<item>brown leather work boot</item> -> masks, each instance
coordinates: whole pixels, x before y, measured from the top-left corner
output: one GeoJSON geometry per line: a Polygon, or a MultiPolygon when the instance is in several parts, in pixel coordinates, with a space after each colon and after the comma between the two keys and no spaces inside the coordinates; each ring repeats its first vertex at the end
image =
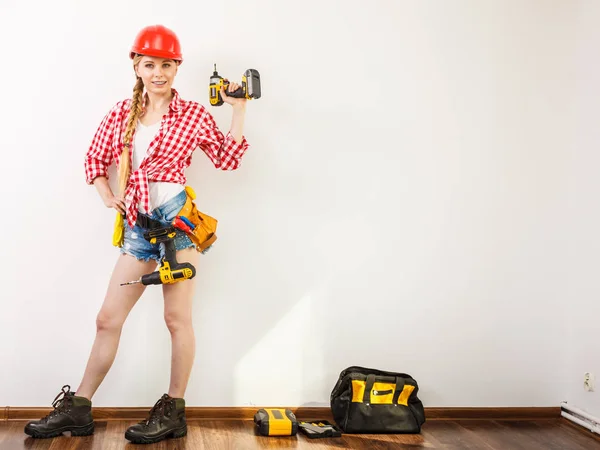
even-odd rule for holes
{"type": "Polygon", "coordinates": [[[133,443],[142,444],[156,443],[165,439],[185,437],[187,433],[187,428],[185,412],[185,400],[182,398],[172,398],[168,394],[164,394],[156,403],[151,410],[147,419],[139,423],[128,428],[124,437],[133,443]]]}
{"type": "Polygon", "coordinates": [[[84,397],[80,397],[71,392],[69,385],[65,385],[52,403],[54,410],[40,420],[32,421],[27,424],[24,429],[25,433],[34,438],[50,438],[58,436],[66,431],[70,431],[72,436],[86,436],[94,433],[94,423],[91,412],[91,401],[84,397]]]}

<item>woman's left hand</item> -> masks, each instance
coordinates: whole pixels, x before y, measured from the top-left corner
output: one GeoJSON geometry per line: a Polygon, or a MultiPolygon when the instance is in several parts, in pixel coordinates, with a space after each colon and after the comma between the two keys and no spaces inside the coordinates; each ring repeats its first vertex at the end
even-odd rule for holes
{"type": "MultiPolygon", "coordinates": [[[[223,99],[224,102],[234,106],[234,105],[238,104],[241,105],[245,104],[247,101],[246,97],[242,98],[236,98],[227,96],[227,95],[225,90],[223,86],[221,89],[221,95],[223,99]]],[[[233,92],[239,88],[240,88],[240,85],[233,82],[229,84],[227,92],[233,92]]]]}

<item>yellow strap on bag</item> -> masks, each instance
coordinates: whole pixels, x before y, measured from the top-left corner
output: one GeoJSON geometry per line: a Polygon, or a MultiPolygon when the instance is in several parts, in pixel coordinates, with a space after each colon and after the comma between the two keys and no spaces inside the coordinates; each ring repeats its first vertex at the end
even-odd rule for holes
{"type": "Polygon", "coordinates": [[[114,225],[113,237],[112,240],[113,246],[119,247],[123,247],[124,237],[124,219],[123,215],[118,211],[117,214],[114,225]]]}
{"type": "Polygon", "coordinates": [[[197,250],[201,252],[205,250],[217,240],[216,231],[218,221],[213,217],[199,211],[193,200],[197,197],[194,191],[190,186],[186,186],[187,199],[185,204],[182,208],[178,215],[186,217],[195,227],[192,233],[187,233],[196,246],[197,250]]]}

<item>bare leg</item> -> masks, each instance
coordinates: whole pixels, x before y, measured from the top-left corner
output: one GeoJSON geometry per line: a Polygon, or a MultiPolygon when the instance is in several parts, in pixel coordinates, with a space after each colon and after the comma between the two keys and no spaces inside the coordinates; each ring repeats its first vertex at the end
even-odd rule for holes
{"type": "Polygon", "coordinates": [[[156,267],[156,261],[140,261],[129,255],[120,255],[115,266],[107,291],[105,299],[96,319],[97,333],[82,381],[77,390],[76,395],[91,399],[102,382],[112,365],[116,355],[123,325],[132,308],[145,290],[145,286],[140,284],[125,286],[120,286],[121,283],[138,279],[144,274],[152,272],[156,267]]]}
{"type": "MultiPolygon", "coordinates": [[[[186,390],[195,356],[195,339],[192,321],[192,305],[196,278],[175,283],[171,285],[163,285],[163,290],[165,306],[164,311],[165,321],[171,335],[172,341],[171,376],[168,395],[175,398],[183,398],[186,390]]],[[[189,262],[198,269],[199,254],[195,248],[178,251],[176,255],[178,262],[189,262]]]]}

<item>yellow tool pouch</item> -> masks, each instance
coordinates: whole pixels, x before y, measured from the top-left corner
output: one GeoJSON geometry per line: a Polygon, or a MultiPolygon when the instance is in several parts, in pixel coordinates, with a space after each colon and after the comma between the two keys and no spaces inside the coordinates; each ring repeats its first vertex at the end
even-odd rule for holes
{"type": "MultiPolygon", "coordinates": [[[[178,214],[180,216],[186,217],[195,227],[192,233],[187,233],[188,236],[196,246],[196,248],[199,252],[203,252],[217,240],[216,231],[218,221],[213,217],[199,211],[194,202],[196,195],[194,191],[190,186],[186,186],[185,189],[187,196],[186,202],[178,214]]],[[[114,226],[112,242],[115,247],[122,247],[124,240],[124,232],[125,220],[123,214],[117,213],[114,226]]]]}
{"type": "Polygon", "coordinates": [[[194,191],[190,186],[186,186],[185,188],[187,195],[187,201],[178,214],[180,216],[186,217],[195,227],[192,233],[186,233],[196,246],[197,250],[201,252],[205,250],[213,244],[217,240],[216,231],[218,221],[214,218],[198,210],[194,202],[196,195],[194,191]]]}

